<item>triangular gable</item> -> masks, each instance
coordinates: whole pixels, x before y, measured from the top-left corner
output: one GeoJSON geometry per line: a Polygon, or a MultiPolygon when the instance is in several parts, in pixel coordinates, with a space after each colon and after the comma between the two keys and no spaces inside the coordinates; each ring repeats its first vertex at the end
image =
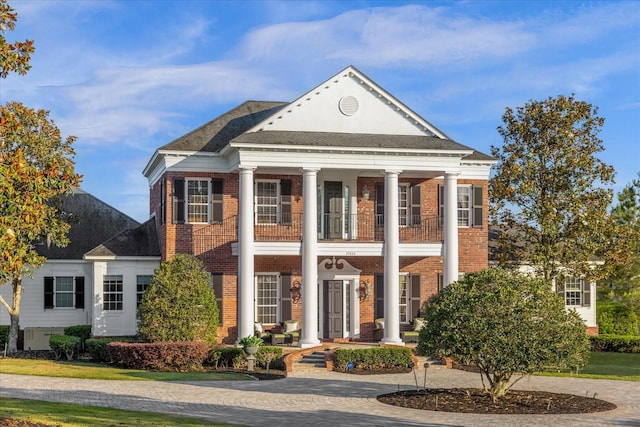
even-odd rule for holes
{"type": "Polygon", "coordinates": [[[449,139],[443,133],[383,89],[353,66],[349,66],[255,126],[247,132],[270,131],[316,132],[422,136],[429,136],[449,139]]]}

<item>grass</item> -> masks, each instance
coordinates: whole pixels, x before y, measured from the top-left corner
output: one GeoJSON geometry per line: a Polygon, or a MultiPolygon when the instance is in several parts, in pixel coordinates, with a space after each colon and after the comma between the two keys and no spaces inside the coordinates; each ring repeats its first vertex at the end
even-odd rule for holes
{"type": "Polygon", "coordinates": [[[81,427],[132,426],[141,427],[174,426],[184,427],[197,426],[234,426],[234,424],[218,423],[185,417],[126,410],[41,401],[9,398],[1,398],[0,403],[0,418],[8,418],[43,423],[54,426],[59,425],[66,427],[81,427]]]}
{"type": "Polygon", "coordinates": [[[57,377],[111,380],[139,380],[162,381],[205,381],[228,380],[248,380],[246,376],[240,374],[223,372],[156,372],[116,368],[98,364],[84,362],[5,358],[0,360],[0,373],[57,377]]]}
{"type": "Polygon", "coordinates": [[[602,352],[591,352],[589,360],[586,366],[577,373],[567,372],[545,372],[540,375],[584,378],[624,380],[633,381],[640,381],[640,354],[628,353],[602,352]]]}

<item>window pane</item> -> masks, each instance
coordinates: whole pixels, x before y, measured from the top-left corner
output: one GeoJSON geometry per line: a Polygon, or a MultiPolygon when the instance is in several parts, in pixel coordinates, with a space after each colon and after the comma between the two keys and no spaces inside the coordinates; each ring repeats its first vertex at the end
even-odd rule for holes
{"type": "Polygon", "coordinates": [[[259,224],[277,224],[278,193],[278,182],[270,182],[258,181],[256,184],[256,222],[259,224]]]}
{"type": "Polygon", "coordinates": [[[105,275],[103,278],[103,306],[104,310],[122,310],[123,306],[123,275],[105,275]]]}
{"type": "Polygon", "coordinates": [[[206,180],[189,180],[187,183],[187,208],[188,222],[195,223],[204,223],[208,222],[209,192],[209,182],[206,180]]]}
{"type": "Polygon", "coordinates": [[[257,280],[256,311],[257,321],[262,323],[273,324],[277,322],[278,287],[277,275],[258,275],[257,280]]]}
{"type": "Polygon", "coordinates": [[[138,275],[137,278],[136,291],[137,295],[137,307],[141,304],[144,293],[148,287],[152,277],[151,275],[138,275]]]}
{"type": "Polygon", "coordinates": [[[408,217],[409,209],[408,211],[409,205],[408,188],[409,188],[408,184],[401,184],[398,188],[398,202],[399,226],[405,226],[409,223],[407,222],[408,217]]]}
{"type": "Polygon", "coordinates": [[[399,302],[400,322],[404,323],[408,322],[407,315],[407,304],[408,298],[407,291],[408,293],[407,282],[408,275],[400,275],[399,280],[399,302]]]}
{"type": "Polygon", "coordinates": [[[55,278],[55,308],[61,308],[74,307],[74,292],[73,277],[59,277],[61,276],[55,278]]]}
{"type": "Polygon", "coordinates": [[[571,277],[567,279],[565,285],[565,304],[573,306],[574,305],[582,305],[582,292],[584,281],[582,278],[577,278],[571,277]]]}
{"type": "Polygon", "coordinates": [[[457,192],[458,216],[458,226],[469,226],[470,210],[471,206],[470,199],[470,187],[458,187],[457,192]]]}

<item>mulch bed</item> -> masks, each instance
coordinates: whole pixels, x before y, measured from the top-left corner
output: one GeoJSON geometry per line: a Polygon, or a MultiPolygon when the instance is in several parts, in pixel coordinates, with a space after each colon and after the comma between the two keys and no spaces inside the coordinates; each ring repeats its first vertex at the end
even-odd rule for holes
{"type": "Polygon", "coordinates": [[[378,396],[377,400],[383,403],[401,407],[435,411],[488,414],[567,414],[601,412],[615,409],[616,405],[596,398],[540,391],[511,391],[494,403],[488,393],[480,389],[468,388],[406,390],[378,396]]]}
{"type": "Polygon", "coordinates": [[[23,420],[19,420],[6,418],[0,418],[0,426],[5,427],[62,427],[59,425],[54,425],[35,422],[23,420]]]}

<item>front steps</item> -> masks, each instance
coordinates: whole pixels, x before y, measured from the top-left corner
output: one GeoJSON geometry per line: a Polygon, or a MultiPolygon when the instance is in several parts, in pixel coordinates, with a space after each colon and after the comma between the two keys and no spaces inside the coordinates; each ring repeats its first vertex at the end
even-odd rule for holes
{"type": "Polygon", "coordinates": [[[328,350],[317,350],[309,354],[304,355],[299,359],[298,359],[293,362],[293,366],[292,373],[311,372],[326,372],[326,363],[325,358],[328,350]]]}

